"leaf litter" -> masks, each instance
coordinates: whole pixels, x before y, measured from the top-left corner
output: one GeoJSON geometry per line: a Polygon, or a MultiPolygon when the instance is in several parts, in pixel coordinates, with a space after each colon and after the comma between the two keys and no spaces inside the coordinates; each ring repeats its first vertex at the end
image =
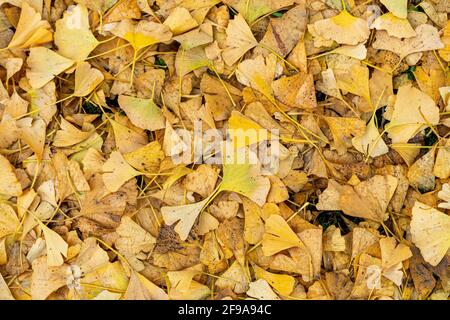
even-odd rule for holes
{"type": "Polygon", "coordinates": [[[152,0],[91,0],[41,1],[1,1],[0,16],[0,299],[67,299],[266,299],[270,300],[347,299],[448,299],[450,292],[450,117],[450,31],[448,2],[436,0],[410,1],[234,0],[174,1],[152,0]],[[189,139],[198,134],[197,122],[202,122],[200,133],[221,132],[218,145],[207,134],[201,135],[202,162],[196,159],[189,139]],[[252,151],[259,145],[277,146],[276,153],[260,154],[252,151]],[[240,162],[227,152],[236,150],[248,160],[240,162]],[[259,131],[257,136],[243,137],[245,131],[259,131]],[[207,162],[218,153],[220,162],[207,162]]]}

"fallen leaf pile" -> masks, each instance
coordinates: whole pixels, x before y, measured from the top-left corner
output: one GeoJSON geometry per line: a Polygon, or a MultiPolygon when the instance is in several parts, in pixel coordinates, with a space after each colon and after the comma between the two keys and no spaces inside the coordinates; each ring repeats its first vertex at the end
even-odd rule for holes
{"type": "Polygon", "coordinates": [[[445,0],[221,0],[1,0],[0,15],[0,299],[294,299],[448,299],[450,292],[450,43],[449,2],[445,0]],[[212,129],[223,134],[220,148],[234,148],[257,161],[237,162],[225,152],[221,163],[207,162],[215,146],[207,134],[201,136],[203,160],[192,158],[192,146],[180,135],[195,136],[197,122],[201,121],[200,134],[212,129]],[[275,145],[277,152],[264,157],[251,151],[254,145],[275,145]],[[256,130],[263,133],[250,139],[241,139],[240,130],[256,130]],[[187,155],[181,163],[174,160],[181,154],[187,155]]]}

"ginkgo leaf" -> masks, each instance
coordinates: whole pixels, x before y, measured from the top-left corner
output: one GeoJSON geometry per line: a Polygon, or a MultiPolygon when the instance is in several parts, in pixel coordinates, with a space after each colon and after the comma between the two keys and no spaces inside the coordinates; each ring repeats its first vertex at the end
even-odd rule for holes
{"type": "Polygon", "coordinates": [[[434,162],[436,150],[437,149],[433,148],[414,162],[408,169],[407,177],[409,182],[412,187],[423,192],[432,191],[435,187],[435,177],[433,173],[434,162]]]}
{"type": "Polygon", "coordinates": [[[184,293],[188,292],[191,286],[194,276],[202,272],[202,265],[196,265],[194,266],[183,270],[177,271],[171,271],[167,272],[167,276],[170,282],[171,286],[171,290],[175,289],[179,292],[184,293]]]}
{"type": "Polygon", "coordinates": [[[404,19],[396,17],[393,13],[387,13],[377,18],[372,24],[370,28],[374,28],[378,30],[386,30],[389,35],[394,37],[401,38],[410,38],[416,36],[416,33],[409,23],[408,19],[404,18],[404,19]]]}
{"type": "Polygon", "coordinates": [[[137,256],[141,253],[147,253],[151,251],[156,243],[156,239],[148,232],[135,222],[129,217],[122,217],[120,224],[115,231],[119,234],[119,238],[115,241],[115,245],[118,251],[123,255],[136,271],[142,271],[145,267],[144,265],[137,256]]]}
{"type": "Polygon", "coordinates": [[[269,272],[260,267],[256,265],[253,265],[253,269],[255,274],[255,279],[263,279],[267,281],[279,294],[286,296],[290,295],[294,289],[295,282],[295,278],[291,276],[283,274],[277,274],[269,272]]]}
{"type": "Polygon", "coordinates": [[[261,217],[262,211],[260,207],[255,203],[245,197],[242,197],[244,212],[244,239],[250,244],[256,244],[260,242],[264,233],[264,223],[261,217]]]}
{"type": "Polygon", "coordinates": [[[442,41],[445,47],[439,50],[439,54],[442,58],[443,59],[448,62],[450,61],[450,21],[448,21],[447,24],[443,30],[442,35],[442,41]]]}
{"type": "Polygon", "coordinates": [[[33,272],[31,276],[30,292],[33,300],[44,300],[52,293],[67,284],[68,265],[56,266],[52,266],[54,267],[48,265],[48,257],[43,256],[37,258],[33,260],[32,265],[33,272]]]}
{"type": "Polygon", "coordinates": [[[167,300],[168,298],[167,293],[145,277],[139,273],[133,270],[131,274],[128,286],[126,291],[123,297],[124,300],[167,300]]]}
{"type": "Polygon", "coordinates": [[[382,268],[386,270],[394,266],[399,263],[404,261],[412,257],[412,253],[409,247],[404,244],[400,243],[397,246],[395,238],[389,238],[388,237],[380,239],[380,244],[382,263],[382,268]]]}
{"type": "Polygon", "coordinates": [[[30,49],[30,53],[27,60],[27,64],[30,69],[27,69],[26,75],[31,85],[34,89],[38,89],[44,86],[56,76],[73,65],[75,62],[60,55],[55,52],[44,47],[36,47],[30,49]]]}
{"type": "Polygon", "coordinates": [[[172,37],[172,34],[169,28],[165,25],[158,23],[150,21],[144,20],[140,20],[136,25],[132,20],[128,19],[124,19],[111,31],[113,34],[129,42],[135,51],[138,51],[144,48],[152,45],[157,43],[169,41],[172,37]]]}
{"type": "Polygon", "coordinates": [[[166,19],[163,24],[169,27],[171,31],[174,35],[178,35],[186,32],[198,26],[198,22],[191,16],[190,12],[186,8],[180,7],[176,7],[170,14],[166,19]]]}
{"type": "Polygon", "coordinates": [[[78,62],[84,61],[97,46],[99,43],[90,30],[89,19],[89,14],[87,8],[82,4],[77,4],[79,5],[69,7],[64,13],[63,18],[55,22],[55,29],[54,42],[58,48],[58,52],[65,57],[78,62]]]}
{"type": "Polygon", "coordinates": [[[153,131],[165,128],[165,118],[160,109],[154,102],[152,99],[144,99],[130,96],[120,95],[118,101],[120,106],[125,112],[132,123],[139,128],[148,130],[153,131]]]}
{"type": "Polygon", "coordinates": [[[40,160],[43,155],[45,146],[46,130],[46,126],[45,122],[41,119],[37,119],[31,122],[25,121],[29,119],[24,117],[24,122],[20,122],[19,127],[20,125],[20,137],[23,141],[29,145],[31,150],[35,153],[36,157],[40,160]]]}
{"type": "Polygon", "coordinates": [[[333,40],[340,44],[356,45],[368,39],[370,32],[366,20],[352,16],[345,8],[341,13],[331,18],[316,21],[314,24],[314,28],[318,35],[326,39],[333,40]]]}
{"type": "Polygon", "coordinates": [[[442,186],[442,189],[438,192],[437,197],[442,200],[445,201],[440,203],[438,205],[439,208],[450,209],[450,184],[446,183],[445,182],[442,186]]]}
{"type": "Polygon", "coordinates": [[[362,136],[365,131],[365,123],[361,119],[355,118],[347,118],[329,117],[325,117],[325,120],[329,126],[331,133],[333,137],[333,147],[337,150],[339,154],[343,154],[349,146],[351,141],[350,138],[352,136],[362,136]]]}
{"type": "Polygon", "coordinates": [[[215,286],[220,289],[229,289],[237,293],[242,293],[248,290],[249,281],[246,267],[242,266],[236,259],[227,270],[223,273],[221,275],[217,281],[215,282],[215,286]]]}
{"type": "Polygon", "coordinates": [[[375,116],[373,116],[369,122],[366,127],[366,131],[365,131],[364,135],[355,137],[352,139],[352,143],[356,150],[366,155],[366,156],[377,157],[384,154],[388,153],[389,149],[384,141],[377,128],[375,124],[375,116]]]}
{"type": "Polygon", "coordinates": [[[429,125],[436,125],[439,121],[439,109],[431,98],[420,90],[411,86],[401,86],[398,90],[393,112],[390,123],[386,125],[386,130],[392,140],[392,143],[405,143],[417,133],[429,125]]]}
{"type": "Polygon", "coordinates": [[[127,122],[124,123],[120,118],[116,117],[118,121],[111,119],[108,119],[114,132],[114,136],[117,148],[123,154],[131,152],[136,150],[146,145],[148,141],[146,134],[141,132],[137,132],[134,128],[130,127],[131,125],[125,117],[127,122]]]}
{"type": "Polygon", "coordinates": [[[338,54],[354,58],[359,60],[363,60],[366,58],[367,54],[367,49],[364,44],[359,44],[355,46],[347,45],[343,45],[337,48],[330,51],[328,52],[331,53],[338,54]]]}
{"type": "Polygon", "coordinates": [[[279,252],[290,248],[297,247],[304,247],[304,244],[294,232],[288,224],[285,219],[279,215],[273,214],[265,221],[265,232],[263,236],[262,245],[262,249],[265,256],[271,256],[279,252]]]}
{"type": "Polygon", "coordinates": [[[53,139],[53,145],[57,147],[67,147],[72,146],[85,140],[91,136],[93,132],[88,132],[80,130],[73,125],[62,117],[61,116],[60,123],[60,130],[56,131],[56,133],[53,139]]]}
{"type": "Polygon", "coordinates": [[[219,190],[235,192],[247,197],[260,206],[262,206],[265,202],[270,189],[270,182],[268,178],[260,175],[260,165],[258,164],[228,162],[223,164],[223,177],[219,190]]]}
{"type": "Polygon", "coordinates": [[[393,14],[399,18],[405,19],[407,16],[407,9],[408,1],[406,0],[380,0],[381,3],[393,14]]]}
{"type": "Polygon", "coordinates": [[[104,164],[102,168],[103,172],[102,177],[104,183],[107,189],[111,192],[115,192],[120,189],[123,184],[134,177],[142,174],[129,165],[123,157],[121,153],[117,151],[113,151],[110,156],[110,157],[104,164]]]}
{"type": "Polygon", "coordinates": [[[248,296],[253,297],[259,300],[280,300],[280,299],[273,291],[266,280],[262,279],[259,279],[249,284],[249,290],[246,292],[248,296]]]}
{"type": "Polygon", "coordinates": [[[83,97],[89,94],[104,80],[104,76],[101,71],[95,68],[92,68],[90,64],[86,62],[78,63],[75,73],[75,88],[73,96],[79,97],[83,97]]]}
{"type": "Polygon", "coordinates": [[[363,97],[370,105],[372,104],[370,92],[369,81],[369,71],[368,66],[357,64],[351,66],[350,70],[334,70],[335,74],[339,74],[336,79],[338,81],[336,82],[339,89],[350,92],[356,95],[363,97]]]}
{"type": "Polygon", "coordinates": [[[413,53],[440,49],[444,48],[444,44],[440,40],[438,31],[434,26],[427,24],[418,25],[415,30],[416,36],[411,38],[401,39],[394,37],[390,37],[387,31],[380,31],[376,33],[376,38],[372,45],[376,49],[387,50],[396,53],[402,59],[413,53]]]}
{"type": "Polygon", "coordinates": [[[179,235],[181,240],[185,240],[187,239],[192,228],[199,215],[209,200],[209,196],[208,198],[196,203],[186,205],[171,207],[166,206],[161,208],[161,213],[163,217],[164,221],[167,225],[171,225],[178,221],[174,229],[179,235]]]}
{"type": "Polygon", "coordinates": [[[416,201],[412,210],[412,217],[410,226],[411,230],[412,242],[419,248],[424,260],[434,266],[438,265],[445,255],[450,247],[450,216],[418,201],[416,201]]]}
{"type": "Polygon", "coordinates": [[[231,114],[231,116],[228,120],[228,133],[233,144],[236,149],[244,147],[269,139],[268,131],[262,127],[257,123],[243,115],[239,112],[234,110],[231,114]]]}
{"type": "Polygon", "coordinates": [[[0,174],[2,178],[0,180],[0,194],[10,196],[20,196],[22,193],[22,187],[15,173],[14,168],[10,163],[7,158],[0,154],[0,174]]]}
{"type": "Polygon", "coordinates": [[[53,36],[50,30],[50,24],[45,20],[41,20],[41,15],[32,7],[25,1],[22,5],[22,9],[16,29],[15,33],[8,46],[11,49],[18,48],[22,49],[46,43],[52,41],[53,36]]]}
{"type": "Polygon", "coordinates": [[[294,2],[293,0],[225,0],[224,3],[231,6],[237,10],[247,21],[250,24],[256,21],[260,17],[272,12],[275,12],[285,7],[291,6],[294,2]]]}
{"type": "Polygon", "coordinates": [[[129,164],[138,170],[145,171],[149,173],[157,173],[161,162],[165,156],[161,146],[158,141],[153,141],[147,145],[124,155],[124,157],[129,164]]]}
{"type": "Polygon", "coordinates": [[[181,47],[185,50],[189,50],[198,46],[209,44],[214,41],[213,34],[213,27],[211,23],[204,23],[197,28],[184,34],[173,37],[173,40],[179,42],[181,47]]]}
{"type": "Polygon", "coordinates": [[[341,185],[333,180],[329,182],[328,187],[319,197],[319,201],[316,207],[320,210],[341,210],[345,213],[353,216],[360,217],[377,221],[383,221],[387,218],[386,211],[389,203],[394,194],[398,184],[398,179],[390,175],[383,176],[376,175],[367,180],[359,182],[355,186],[345,185],[341,185]]]}
{"type": "Polygon", "coordinates": [[[2,53],[2,57],[0,57],[0,65],[4,67],[6,70],[6,81],[7,81],[19,71],[21,70],[23,64],[23,60],[22,58],[18,58],[13,55],[10,55],[10,53],[5,51],[6,52],[0,52],[2,53]]]}
{"type": "Polygon", "coordinates": [[[0,203],[0,239],[8,235],[12,234],[16,231],[20,224],[20,222],[18,218],[16,213],[12,207],[5,203],[0,203]]]}
{"type": "Polygon", "coordinates": [[[61,266],[64,262],[64,257],[67,257],[68,245],[60,235],[46,226],[46,225],[39,221],[38,221],[41,228],[43,232],[46,244],[47,256],[47,266],[61,266]]]}
{"type": "Polygon", "coordinates": [[[272,101],[273,101],[272,92],[272,88],[271,86],[276,74],[277,68],[277,60],[275,56],[271,54],[265,60],[263,56],[259,55],[254,59],[249,59],[245,60],[239,64],[236,70],[236,76],[239,82],[245,85],[255,89],[262,93],[265,97],[272,101]]]}
{"type": "Polygon", "coordinates": [[[402,158],[408,166],[411,166],[414,162],[420,152],[420,146],[419,144],[407,143],[398,143],[396,144],[391,144],[390,147],[391,148],[397,152],[402,158]]]}
{"type": "Polygon", "coordinates": [[[199,69],[203,67],[207,67],[211,65],[211,61],[206,57],[205,50],[204,46],[200,46],[187,50],[183,49],[179,50],[176,56],[175,65],[176,71],[178,76],[182,77],[191,72],[195,70],[199,69]]]}
{"type": "Polygon", "coordinates": [[[226,42],[226,47],[222,53],[222,57],[226,64],[230,66],[237,62],[245,53],[253,48],[259,44],[253,35],[253,34],[250,28],[245,20],[241,14],[234,17],[234,19],[230,21],[226,30],[227,37],[226,42]]]}

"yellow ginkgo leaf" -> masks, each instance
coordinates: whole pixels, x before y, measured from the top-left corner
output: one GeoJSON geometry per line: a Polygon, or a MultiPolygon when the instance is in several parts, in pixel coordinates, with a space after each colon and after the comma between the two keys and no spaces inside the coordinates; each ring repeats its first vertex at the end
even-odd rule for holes
{"type": "Polygon", "coordinates": [[[384,30],[376,33],[376,38],[372,45],[373,49],[387,50],[396,53],[402,59],[408,55],[414,53],[445,48],[439,37],[439,31],[433,26],[429,24],[423,24],[416,27],[415,30],[416,36],[411,38],[404,39],[400,39],[396,37],[392,37],[384,30]]]}
{"type": "Polygon", "coordinates": [[[399,143],[407,143],[409,139],[413,137],[416,133],[430,125],[436,125],[439,121],[439,110],[432,98],[427,95],[413,86],[407,85],[399,88],[398,90],[391,121],[386,127],[386,131],[387,131],[394,144],[399,143]]]}
{"type": "Polygon", "coordinates": [[[244,212],[244,239],[250,244],[255,244],[259,243],[262,239],[264,232],[264,223],[261,217],[262,213],[262,209],[255,203],[245,197],[242,197],[244,212]]]}
{"type": "Polygon", "coordinates": [[[438,69],[433,69],[433,68],[428,71],[422,66],[417,66],[413,73],[418,85],[420,89],[434,100],[437,105],[441,98],[441,93],[442,89],[441,88],[445,87],[446,81],[446,77],[445,73],[442,69],[436,68],[438,69]]]}
{"type": "Polygon", "coordinates": [[[273,214],[265,221],[265,231],[262,242],[262,249],[265,256],[271,256],[279,252],[290,248],[297,247],[304,247],[304,245],[297,235],[295,233],[288,224],[284,218],[277,214],[273,214]]]}
{"type": "Polygon", "coordinates": [[[18,218],[16,213],[12,207],[5,203],[0,203],[0,239],[8,235],[12,234],[16,231],[20,224],[20,222],[18,218]]]}
{"type": "Polygon", "coordinates": [[[228,133],[233,143],[235,148],[237,149],[267,140],[269,137],[268,131],[260,126],[260,125],[237,111],[233,110],[230,117],[228,121],[228,133]]]}
{"type": "Polygon", "coordinates": [[[86,62],[78,63],[75,73],[75,88],[73,96],[80,97],[84,97],[91,93],[104,79],[103,74],[98,69],[92,68],[90,64],[86,62]]]}
{"type": "Polygon", "coordinates": [[[411,230],[412,242],[419,248],[424,260],[431,264],[433,266],[437,266],[446,254],[450,246],[450,216],[431,207],[418,201],[416,201],[412,210],[412,217],[410,225],[411,230]]]}
{"type": "Polygon", "coordinates": [[[58,48],[58,52],[65,57],[78,62],[84,61],[99,43],[90,30],[88,9],[82,4],[77,4],[79,5],[69,7],[64,13],[63,18],[55,22],[55,29],[54,42],[58,48]]]}
{"type": "Polygon", "coordinates": [[[156,105],[152,99],[146,99],[129,96],[119,95],[118,102],[120,106],[125,112],[132,123],[139,128],[148,130],[153,131],[165,128],[165,118],[159,107],[156,105]]]}
{"type": "Polygon", "coordinates": [[[234,192],[247,197],[260,206],[262,206],[265,202],[270,189],[270,182],[268,178],[260,175],[260,164],[242,163],[226,160],[223,166],[223,178],[219,190],[234,192]]]}
{"type": "Polygon", "coordinates": [[[345,8],[341,13],[331,18],[319,20],[314,23],[314,28],[318,35],[326,39],[333,40],[340,44],[355,45],[368,39],[370,31],[366,20],[352,16],[345,8]]]}
{"type": "Polygon", "coordinates": [[[171,170],[171,174],[169,175],[163,185],[163,190],[167,190],[178,180],[188,174],[194,171],[186,166],[180,165],[171,170]]]}
{"type": "Polygon", "coordinates": [[[337,48],[330,51],[328,52],[331,53],[338,54],[354,58],[359,60],[363,60],[366,58],[367,54],[367,49],[364,44],[359,44],[355,46],[347,45],[343,45],[337,48]]]}
{"type": "Polygon", "coordinates": [[[241,14],[234,17],[234,19],[230,21],[226,30],[227,37],[226,42],[226,47],[222,54],[223,59],[227,65],[231,66],[239,60],[245,53],[253,48],[258,45],[258,42],[255,38],[250,28],[245,20],[241,14]]]}
{"type": "Polygon", "coordinates": [[[167,300],[168,296],[165,291],[157,286],[152,282],[142,275],[133,270],[131,271],[131,275],[127,289],[123,297],[124,300],[167,300]]]}
{"type": "Polygon", "coordinates": [[[41,228],[43,232],[45,238],[47,254],[47,266],[61,266],[64,262],[64,257],[67,257],[68,245],[59,234],[49,228],[44,224],[42,222],[38,221],[41,228]]]}
{"type": "Polygon", "coordinates": [[[338,69],[334,70],[336,75],[337,85],[339,89],[350,92],[356,95],[363,97],[370,105],[372,104],[370,92],[369,81],[369,70],[367,66],[358,64],[353,64],[349,70],[344,70],[338,69]]]}
{"type": "Polygon", "coordinates": [[[202,273],[202,265],[200,264],[183,270],[177,271],[171,271],[167,272],[167,276],[170,282],[171,290],[175,289],[176,290],[182,293],[188,292],[191,286],[194,276],[202,273]]]}
{"type": "Polygon", "coordinates": [[[186,292],[181,292],[176,288],[172,288],[169,293],[169,299],[174,300],[202,300],[206,298],[211,295],[211,291],[209,287],[194,280],[192,280],[188,291],[186,292]]]}
{"type": "Polygon", "coordinates": [[[136,52],[144,48],[157,43],[169,41],[172,37],[172,34],[169,28],[165,25],[158,23],[150,21],[144,20],[140,20],[136,25],[132,20],[128,19],[124,19],[111,31],[113,34],[129,42],[133,48],[136,52]]]}
{"type": "Polygon", "coordinates": [[[247,21],[250,24],[256,21],[258,18],[270,13],[275,12],[281,9],[290,6],[296,2],[292,0],[225,0],[224,3],[231,6],[242,15],[247,21]]]}
{"type": "Polygon", "coordinates": [[[113,151],[110,156],[110,157],[104,164],[102,168],[103,172],[102,177],[104,183],[107,189],[111,192],[115,192],[120,189],[123,184],[134,177],[142,174],[129,165],[123,157],[121,153],[117,151],[113,151]]]}
{"type": "Polygon", "coordinates": [[[403,261],[404,261],[412,257],[412,253],[409,247],[404,244],[400,243],[397,246],[395,238],[389,238],[388,237],[380,239],[380,245],[382,261],[382,269],[388,269],[403,261]]]}
{"type": "Polygon", "coordinates": [[[167,225],[171,225],[178,221],[174,229],[179,235],[181,240],[186,240],[197,218],[206,205],[210,198],[208,198],[196,203],[186,205],[170,207],[165,206],[161,208],[161,213],[163,217],[164,221],[167,225]]]}
{"type": "Polygon", "coordinates": [[[22,49],[46,43],[52,41],[53,36],[50,30],[50,24],[45,20],[41,20],[41,15],[32,7],[27,3],[27,2],[23,2],[21,12],[15,33],[8,46],[11,49],[18,48],[22,49]]]}
{"type": "Polygon", "coordinates": [[[407,9],[408,1],[406,0],[381,0],[381,3],[393,14],[397,17],[400,18],[405,19],[407,16],[407,9]]]}
{"type": "Polygon", "coordinates": [[[379,17],[372,23],[371,28],[374,28],[378,30],[386,30],[389,35],[394,37],[401,38],[410,38],[416,36],[416,33],[409,23],[408,19],[404,18],[404,19],[396,17],[395,15],[389,12],[379,17]]]}
{"type": "Polygon", "coordinates": [[[82,4],[88,8],[101,14],[105,12],[109,9],[116,3],[117,3],[117,0],[75,0],[76,3],[82,4]]]}
{"type": "Polygon", "coordinates": [[[275,77],[277,69],[277,58],[271,53],[265,60],[262,55],[258,55],[255,59],[249,59],[245,60],[239,64],[236,70],[236,76],[239,82],[260,92],[268,99],[273,102],[274,100],[272,93],[272,83],[275,77]]]}
{"type": "Polygon", "coordinates": [[[26,143],[30,146],[30,148],[35,154],[38,159],[42,159],[43,154],[45,146],[46,130],[46,123],[41,119],[37,119],[33,121],[29,118],[25,118],[20,120],[20,138],[26,143]]]}
{"type": "Polygon", "coordinates": [[[215,286],[220,289],[229,289],[237,293],[243,293],[248,290],[249,281],[248,274],[248,269],[240,264],[236,259],[227,270],[223,273],[221,275],[217,281],[215,282],[215,286]]]}
{"type": "Polygon", "coordinates": [[[352,143],[356,150],[363,153],[367,156],[376,157],[388,153],[389,149],[384,141],[381,136],[378,129],[375,124],[375,116],[372,117],[368,124],[367,124],[365,133],[361,136],[357,136],[352,139],[352,143]]]}
{"type": "Polygon", "coordinates": [[[450,19],[442,32],[442,41],[445,47],[439,50],[439,54],[442,58],[443,59],[448,62],[450,61],[450,19]]]}
{"type": "Polygon", "coordinates": [[[325,117],[325,121],[326,121],[330,129],[331,133],[333,137],[333,147],[337,150],[339,154],[343,154],[350,145],[351,147],[351,142],[350,138],[353,136],[362,136],[365,131],[365,124],[363,120],[356,118],[325,117]]]}
{"type": "Polygon", "coordinates": [[[89,138],[94,132],[88,131],[88,132],[80,130],[73,125],[62,117],[61,116],[60,123],[60,130],[56,131],[56,133],[53,139],[53,145],[57,147],[67,147],[72,146],[85,140],[89,138]]]}
{"type": "Polygon", "coordinates": [[[445,147],[443,148],[438,149],[437,153],[433,170],[433,175],[441,179],[447,179],[450,175],[450,166],[448,165],[450,162],[450,140],[446,140],[445,147]]]}
{"type": "Polygon", "coordinates": [[[204,46],[200,46],[187,50],[182,49],[178,51],[176,56],[175,63],[175,68],[178,76],[182,77],[192,71],[199,69],[203,67],[207,67],[211,65],[211,61],[207,58],[204,46]]]}
{"type": "Polygon", "coordinates": [[[163,24],[169,27],[171,31],[174,35],[178,35],[186,32],[198,26],[197,21],[191,16],[190,12],[186,8],[180,7],[175,7],[175,8],[166,19],[163,24]]]}
{"type": "Polygon", "coordinates": [[[160,144],[158,141],[153,141],[145,146],[124,155],[124,157],[129,164],[138,170],[144,171],[150,173],[155,173],[158,171],[161,161],[165,158],[164,153],[160,144]]]}
{"type": "Polygon", "coordinates": [[[147,136],[144,133],[138,132],[129,126],[128,123],[123,123],[119,118],[115,117],[118,121],[111,119],[109,119],[112,128],[114,132],[114,136],[117,147],[121,153],[125,154],[136,150],[146,145],[148,142],[147,136]]]}
{"type": "Polygon", "coordinates": [[[420,144],[408,143],[397,143],[395,144],[391,144],[390,147],[398,153],[402,158],[408,166],[411,166],[414,162],[420,152],[420,144]]]}
{"type": "Polygon", "coordinates": [[[31,49],[27,60],[27,64],[30,69],[27,69],[26,74],[31,86],[35,89],[38,89],[44,86],[56,76],[73,65],[75,62],[62,56],[51,50],[44,47],[36,47],[31,49]]]}
{"type": "Polygon", "coordinates": [[[259,300],[280,300],[280,299],[273,291],[267,281],[263,279],[259,279],[259,280],[254,281],[249,284],[249,290],[246,292],[248,296],[255,298],[259,300]]]}
{"type": "Polygon", "coordinates": [[[273,288],[280,294],[285,296],[289,296],[292,292],[294,288],[295,282],[295,278],[291,276],[284,274],[277,274],[269,272],[260,267],[256,265],[253,265],[254,274],[256,279],[263,279],[267,281],[270,285],[273,288]]]}
{"type": "Polygon", "coordinates": [[[20,196],[22,193],[22,187],[14,171],[14,167],[10,163],[7,158],[0,154],[0,176],[2,177],[0,180],[0,195],[13,196],[20,196]]]}

